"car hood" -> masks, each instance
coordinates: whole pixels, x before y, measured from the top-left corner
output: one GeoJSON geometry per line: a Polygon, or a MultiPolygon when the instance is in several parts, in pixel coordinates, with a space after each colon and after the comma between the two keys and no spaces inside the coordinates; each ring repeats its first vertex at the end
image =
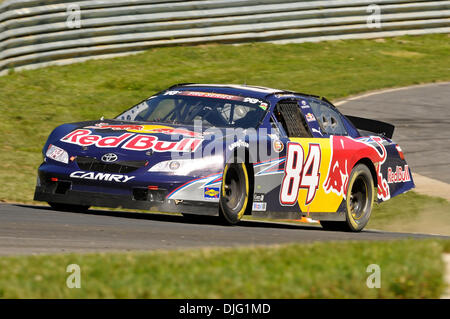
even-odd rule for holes
{"type": "MultiPolygon", "coordinates": [[[[141,160],[149,158],[159,161],[171,158],[172,152],[183,153],[191,153],[200,151],[209,143],[215,140],[213,134],[204,132],[208,127],[195,131],[193,126],[171,125],[161,123],[133,122],[110,120],[98,120],[65,124],[58,127],[51,133],[43,150],[44,154],[50,144],[60,147],[68,152],[70,156],[82,156],[100,159],[104,155],[110,153],[117,155],[119,160],[141,160]]],[[[222,138],[225,133],[225,129],[219,128],[222,138]]]]}

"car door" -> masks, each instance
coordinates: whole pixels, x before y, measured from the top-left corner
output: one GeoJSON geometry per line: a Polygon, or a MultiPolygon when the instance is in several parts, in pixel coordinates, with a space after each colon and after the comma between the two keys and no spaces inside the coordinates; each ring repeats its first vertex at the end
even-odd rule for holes
{"type": "Polygon", "coordinates": [[[299,209],[304,213],[333,213],[337,211],[343,200],[343,195],[324,189],[324,185],[327,180],[333,153],[333,148],[330,137],[337,134],[346,135],[346,131],[339,114],[326,104],[314,99],[302,99],[295,102],[296,109],[291,102],[288,106],[280,102],[275,114],[286,132],[288,140],[286,148],[286,161],[284,167],[284,174],[280,188],[279,200],[281,206],[291,206],[298,205],[299,209]],[[297,127],[301,124],[303,128],[297,127]]]}

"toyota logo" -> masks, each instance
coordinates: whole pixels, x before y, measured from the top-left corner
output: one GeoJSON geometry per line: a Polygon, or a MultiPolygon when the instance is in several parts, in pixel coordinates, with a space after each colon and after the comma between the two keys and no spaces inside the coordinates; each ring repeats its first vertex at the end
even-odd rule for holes
{"type": "Polygon", "coordinates": [[[108,163],[117,161],[118,157],[116,154],[112,153],[108,153],[104,155],[103,155],[101,159],[104,162],[108,162],[108,163]]]}

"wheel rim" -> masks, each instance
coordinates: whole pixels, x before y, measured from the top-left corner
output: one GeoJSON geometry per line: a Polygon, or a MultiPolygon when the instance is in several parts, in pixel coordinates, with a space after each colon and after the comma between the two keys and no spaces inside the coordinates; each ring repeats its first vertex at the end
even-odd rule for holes
{"type": "Polygon", "coordinates": [[[244,186],[242,182],[244,177],[241,171],[237,169],[236,165],[232,164],[228,169],[225,177],[224,184],[224,192],[223,196],[225,205],[231,210],[234,211],[238,209],[242,204],[244,197],[245,199],[245,194],[244,186]]]}
{"type": "Polygon", "coordinates": [[[352,186],[350,197],[350,211],[352,218],[356,221],[363,217],[366,211],[369,200],[368,197],[368,185],[366,178],[360,174],[356,179],[352,186]]]}

